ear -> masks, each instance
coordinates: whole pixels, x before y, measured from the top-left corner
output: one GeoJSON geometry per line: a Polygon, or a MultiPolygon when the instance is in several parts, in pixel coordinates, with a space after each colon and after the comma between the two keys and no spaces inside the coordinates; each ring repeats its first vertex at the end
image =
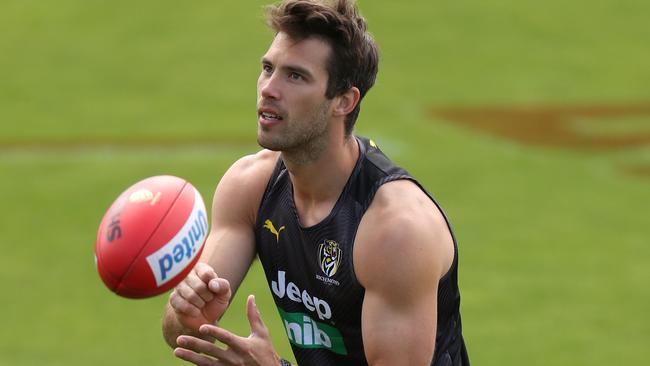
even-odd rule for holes
{"type": "Polygon", "coordinates": [[[334,116],[345,116],[352,112],[359,102],[360,98],[360,90],[356,87],[352,87],[344,93],[334,98],[335,99],[334,106],[334,116]]]}

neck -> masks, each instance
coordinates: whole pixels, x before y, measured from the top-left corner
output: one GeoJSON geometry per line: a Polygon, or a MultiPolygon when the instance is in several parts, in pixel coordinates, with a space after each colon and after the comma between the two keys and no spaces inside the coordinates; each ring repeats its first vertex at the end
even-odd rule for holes
{"type": "Polygon", "coordinates": [[[321,148],[320,152],[316,149],[312,150],[309,156],[302,154],[293,154],[289,152],[282,152],[282,158],[289,172],[294,189],[294,198],[299,212],[309,211],[314,207],[333,207],[354,168],[359,155],[359,147],[356,139],[351,135],[343,139],[339,136],[338,141],[331,141],[321,148]]]}

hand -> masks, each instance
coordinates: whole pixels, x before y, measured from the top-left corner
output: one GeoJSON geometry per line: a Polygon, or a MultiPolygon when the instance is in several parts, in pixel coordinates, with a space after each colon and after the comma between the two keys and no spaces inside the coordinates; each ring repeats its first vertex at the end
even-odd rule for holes
{"type": "Polygon", "coordinates": [[[214,324],[223,314],[228,306],[231,296],[231,290],[229,282],[225,279],[219,278],[213,268],[207,264],[199,262],[186,278],[177,286],[171,294],[169,302],[175,313],[180,323],[193,331],[197,331],[203,324],[214,324]]]}
{"type": "Polygon", "coordinates": [[[280,366],[280,359],[274,349],[267,328],[262,320],[253,295],[250,295],[247,300],[247,314],[251,329],[251,334],[247,337],[240,337],[222,328],[212,325],[202,325],[199,329],[200,334],[206,338],[213,338],[225,344],[227,348],[223,349],[212,343],[199,338],[185,335],[179,336],[176,341],[180,347],[174,350],[175,356],[199,366],[242,366],[246,365],[253,366],[280,366]]]}

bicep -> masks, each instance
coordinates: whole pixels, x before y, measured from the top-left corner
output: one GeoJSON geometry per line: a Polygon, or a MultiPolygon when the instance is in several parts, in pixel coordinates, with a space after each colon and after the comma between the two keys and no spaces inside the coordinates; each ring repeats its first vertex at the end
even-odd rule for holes
{"type": "Polygon", "coordinates": [[[362,328],[365,352],[370,365],[429,365],[433,358],[437,326],[437,302],[438,282],[450,266],[453,258],[453,243],[444,219],[429,199],[409,182],[393,182],[382,186],[360,224],[355,243],[354,261],[357,277],[366,290],[362,310],[362,328]]]}
{"type": "Polygon", "coordinates": [[[213,198],[211,228],[200,261],[207,263],[213,267],[217,275],[228,280],[234,293],[242,282],[256,254],[254,227],[258,208],[265,188],[275,162],[275,156],[262,152],[255,155],[249,156],[239,160],[226,172],[217,187],[213,198]]]}
{"type": "Polygon", "coordinates": [[[365,292],[362,314],[362,329],[365,352],[370,365],[430,365],[433,355],[435,342],[437,313],[436,308],[437,299],[435,291],[427,291],[408,298],[401,296],[389,295],[382,291],[374,291],[372,289],[365,292]]]}

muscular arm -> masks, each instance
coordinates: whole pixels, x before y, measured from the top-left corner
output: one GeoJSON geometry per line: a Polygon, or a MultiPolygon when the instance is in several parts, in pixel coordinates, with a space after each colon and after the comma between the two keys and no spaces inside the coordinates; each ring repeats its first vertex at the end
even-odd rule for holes
{"type": "Polygon", "coordinates": [[[370,365],[429,365],[432,360],[435,345],[437,320],[437,288],[439,280],[449,269],[453,260],[453,242],[444,219],[434,203],[412,183],[407,181],[395,181],[381,187],[361,222],[355,243],[354,256],[355,271],[360,282],[366,289],[362,312],[362,330],[365,354],[370,365]]]}
{"type": "Polygon", "coordinates": [[[231,295],[235,293],[246,274],[255,256],[254,228],[257,211],[266,185],[278,155],[264,150],[257,154],[245,157],[236,162],[224,175],[217,187],[213,198],[211,230],[206,242],[200,261],[212,267],[220,279],[222,285],[219,296],[221,303],[216,299],[210,302],[205,300],[216,296],[212,287],[208,292],[207,286],[213,279],[210,275],[211,271],[201,270],[199,265],[174,291],[181,295],[172,293],[166,307],[163,319],[163,335],[169,346],[176,347],[176,338],[182,334],[199,335],[197,330],[204,322],[213,323],[220,318],[228,305],[231,295]],[[193,290],[202,286],[202,292],[193,290]],[[196,303],[205,305],[197,308],[196,303]]]}

